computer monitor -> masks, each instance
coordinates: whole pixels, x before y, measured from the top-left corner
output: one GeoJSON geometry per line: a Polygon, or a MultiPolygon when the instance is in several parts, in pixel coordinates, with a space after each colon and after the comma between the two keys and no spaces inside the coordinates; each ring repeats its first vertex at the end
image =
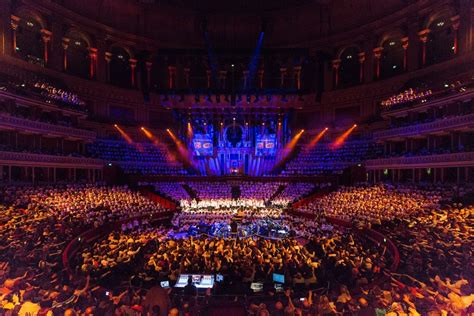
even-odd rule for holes
{"type": "Polygon", "coordinates": [[[220,274],[217,274],[216,277],[215,281],[218,282],[223,282],[224,280],[224,276],[220,274]]]}
{"type": "Polygon", "coordinates": [[[169,281],[161,281],[160,284],[162,288],[169,288],[169,281]]]}
{"type": "Polygon", "coordinates": [[[259,283],[255,282],[257,283],[251,283],[250,287],[253,291],[255,293],[263,291],[263,283],[259,283]]]}
{"type": "Polygon", "coordinates": [[[199,289],[206,288],[212,288],[214,284],[214,275],[189,274],[181,274],[175,286],[175,287],[180,288],[184,288],[188,283],[188,279],[190,275],[192,279],[192,283],[199,289]]]}
{"type": "Polygon", "coordinates": [[[285,282],[285,278],[283,274],[281,274],[273,273],[273,282],[275,283],[279,283],[284,284],[285,282]]]}

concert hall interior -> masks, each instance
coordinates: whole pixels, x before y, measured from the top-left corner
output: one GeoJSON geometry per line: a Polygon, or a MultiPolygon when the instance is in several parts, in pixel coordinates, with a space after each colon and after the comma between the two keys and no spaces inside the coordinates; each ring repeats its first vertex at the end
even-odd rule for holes
{"type": "Polygon", "coordinates": [[[474,61],[474,2],[470,0],[41,0],[0,0],[0,316],[46,316],[178,316],[447,315],[474,315],[474,61]]]}

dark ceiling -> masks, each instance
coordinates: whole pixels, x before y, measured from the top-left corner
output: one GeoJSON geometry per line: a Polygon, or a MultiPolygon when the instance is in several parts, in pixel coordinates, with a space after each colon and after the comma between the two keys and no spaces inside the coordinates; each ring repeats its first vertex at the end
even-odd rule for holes
{"type": "Polygon", "coordinates": [[[137,0],[144,4],[153,4],[169,6],[189,9],[201,12],[223,12],[230,13],[228,12],[251,13],[259,13],[277,10],[283,10],[289,8],[293,8],[312,3],[321,3],[328,2],[325,0],[137,0]]]}

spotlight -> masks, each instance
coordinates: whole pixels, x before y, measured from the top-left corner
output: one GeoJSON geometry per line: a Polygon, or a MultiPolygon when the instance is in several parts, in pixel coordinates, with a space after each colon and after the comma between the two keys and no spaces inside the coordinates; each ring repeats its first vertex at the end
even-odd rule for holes
{"type": "Polygon", "coordinates": [[[231,64],[231,66],[233,69],[235,65],[233,64],[231,64]]]}
{"type": "Polygon", "coordinates": [[[114,127],[118,127],[118,125],[116,124],[114,124],[114,127]]]}

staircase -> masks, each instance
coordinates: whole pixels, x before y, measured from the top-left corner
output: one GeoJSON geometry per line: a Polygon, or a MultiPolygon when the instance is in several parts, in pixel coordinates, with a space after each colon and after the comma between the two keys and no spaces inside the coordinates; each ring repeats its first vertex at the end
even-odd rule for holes
{"type": "Polygon", "coordinates": [[[281,185],[280,185],[270,198],[268,200],[266,203],[269,203],[275,199],[286,187],[287,186],[283,184],[281,185]]]}
{"type": "Polygon", "coordinates": [[[196,191],[192,189],[189,185],[185,184],[182,184],[182,186],[186,191],[192,199],[194,199],[198,201],[200,201],[199,197],[198,196],[196,191]]]}

